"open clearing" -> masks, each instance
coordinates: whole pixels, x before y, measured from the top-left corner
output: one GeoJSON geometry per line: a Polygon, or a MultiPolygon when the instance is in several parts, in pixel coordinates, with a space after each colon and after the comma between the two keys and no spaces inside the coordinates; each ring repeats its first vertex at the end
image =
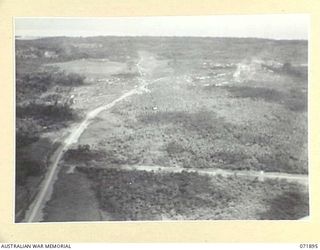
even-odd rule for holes
{"type": "Polygon", "coordinates": [[[105,59],[82,59],[80,60],[76,60],[68,62],[49,64],[47,66],[55,67],[59,67],[60,69],[74,73],[86,75],[84,76],[88,77],[95,77],[104,76],[104,77],[109,75],[122,73],[126,68],[126,64],[118,62],[110,62],[109,60],[105,59]]]}

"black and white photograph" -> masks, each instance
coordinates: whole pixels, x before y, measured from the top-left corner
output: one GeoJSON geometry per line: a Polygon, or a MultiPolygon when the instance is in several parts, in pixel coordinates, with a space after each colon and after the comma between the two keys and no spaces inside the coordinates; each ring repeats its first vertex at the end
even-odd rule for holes
{"type": "Polygon", "coordinates": [[[310,215],[308,153],[308,71],[309,16],[302,14],[258,14],[250,15],[112,17],[14,17],[15,93],[15,171],[14,223],[147,221],[286,220],[308,220],[310,215]]]}

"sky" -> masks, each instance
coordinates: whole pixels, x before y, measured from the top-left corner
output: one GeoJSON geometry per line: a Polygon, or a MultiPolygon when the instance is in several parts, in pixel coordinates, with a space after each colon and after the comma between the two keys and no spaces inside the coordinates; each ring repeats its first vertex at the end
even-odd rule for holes
{"type": "Polygon", "coordinates": [[[308,39],[309,16],[304,14],[275,14],[273,15],[266,14],[262,15],[226,15],[204,16],[163,16],[141,17],[118,17],[96,18],[67,18],[63,17],[59,18],[15,18],[15,36],[34,36],[39,37],[62,36],[121,36],[189,36],[212,37],[251,37],[277,39],[308,39]]]}

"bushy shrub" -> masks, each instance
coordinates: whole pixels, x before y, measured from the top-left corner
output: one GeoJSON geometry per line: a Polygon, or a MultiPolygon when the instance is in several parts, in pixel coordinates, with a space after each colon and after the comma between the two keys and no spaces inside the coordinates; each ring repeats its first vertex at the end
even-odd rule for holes
{"type": "Polygon", "coordinates": [[[181,153],[186,150],[179,144],[175,142],[171,142],[167,144],[166,147],[166,151],[167,151],[169,155],[173,155],[181,153]]]}
{"type": "Polygon", "coordinates": [[[37,96],[37,95],[42,93],[48,91],[51,87],[59,85],[64,86],[78,86],[84,84],[85,77],[74,73],[67,73],[60,71],[49,70],[47,71],[38,71],[26,73],[20,73],[16,74],[16,93],[17,101],[21,101],[27,98],[27,99],[33,96],[37,96]]]}
{"type": "Polygon", "coordinates": [[[87,162],[91,160],[100,160],[104,158],[106,154],[104,152],[97,150],[92,149],[91,150],[90,145],[86,144],[84,145],[78,145],[78,147],[74,149],[70,149],[66,152],[64,156],[64,160],[68,162],[77,162],[75,163],[83,162],[87,162]]]}
{"type": "Polygon", "coordinates": [[[275,102],[280,103],[283,99],[285,96],[285,94],[277,90],[263,87],[240,86],[226,86],[222,88],[224,88],[230,92],[236,98],[245,98],[258,99],[262,99],[267,102],[275,102]]]}
{"type": "Polygon", "coordinates": [[[24,118],[32,117],[36,119],[48,119],[52,121],[58,122],[59,121],[66,121],[71,120],[75,118],[75,114],[74,114],[72,109],[69,104],[50,104],[48,105],[44,104],[30,103],[29,105],[21,106],[17,106],[16,109],[16,113],[17,117],[24,118]]]}
{"type": "Polygon", "coordinates": [[[214,188],[209,177],[201,176],[196,173],[188,173],[183,171],[182,173],[154,174],[146,171],[129,172],[115,169],[103,170],[96,170],[81,168],[80,170],[86,172],[89,177],[93,178],[99,199],[103,208],[116,216],[116,219],[123,220],[141,220],[160,219],[160,215],[176,216],[181,215],[196,216],[193,211],[199,207],[209,209],[222,208],[227,205],[227,201],[232,199],[228,194],[214,188]]]}
{"type": "Polygon", "coordinates": [[[309,206],[308,197],[303,193],[295,188],[292,188],[292,190],[283,192],[283,193],[273,198],[267,198],[268,203],[268,207],[267,211],[260,214],[260,219],[282,220],[299,219],[308,215],[309,215],[309,206]]]}

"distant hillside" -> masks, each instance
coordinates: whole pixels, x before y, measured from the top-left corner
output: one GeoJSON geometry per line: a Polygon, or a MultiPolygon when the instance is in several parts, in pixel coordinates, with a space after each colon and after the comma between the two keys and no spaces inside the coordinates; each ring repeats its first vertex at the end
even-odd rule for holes
{"type": "Polygon", "coordinates": [[[18,59],[39,60],[39,59],[50,62],[55,61],[64,61],[85,58],[108,58],[115,61],[124,61],[129,57],[137,57],[136,51],[141,50],[148,50],[164,58],[181,60],[196,57],[199,59],[215,59],[219,53],[220,59],[236,62],[252,57],[264,59],[271,59],[283,62],[307,63],[308,59],[308,42],[304,40],[278,40],[251,38],[222,38],[190,37],[111,37],[54,37],[31,40],[20,40],[22,37],[16,38],[16,56],[18,59]],[[221,58],[220,54],[226,51],[230,52],[221,58]]]}

